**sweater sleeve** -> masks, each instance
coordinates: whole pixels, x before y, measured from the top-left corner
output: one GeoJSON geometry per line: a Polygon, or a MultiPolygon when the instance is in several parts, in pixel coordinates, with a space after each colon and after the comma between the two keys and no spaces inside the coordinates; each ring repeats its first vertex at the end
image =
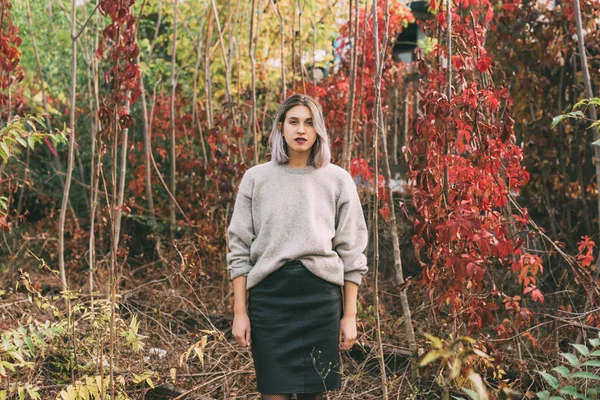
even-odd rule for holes
{"type": "Polygon", "coordinates": [[[340,257],[344,265],[344,280],[353,282],[360,285],[362,278],[368,270],[365,256],[363,253],[367,245],[368,233],[359,197],[356,189],[356,185],[348,173],[344,179],[344,184],[339,198],[337,203],[335,236],[333,240],[333,248],[340,257]]]}
{"type": "Polygon", "coordinates": [[[231,280],[242,275],[246,276],[253,267],[250,260],[250,251],[251,245],[255,237],[252,214],[252,200],[251,196],[252,190],[252,186],[251,179],[245,174],[240,183],[235,203],[232,218],[228,230],[228,242],[230,251],[227,255],[228,269],[231,280]]]}

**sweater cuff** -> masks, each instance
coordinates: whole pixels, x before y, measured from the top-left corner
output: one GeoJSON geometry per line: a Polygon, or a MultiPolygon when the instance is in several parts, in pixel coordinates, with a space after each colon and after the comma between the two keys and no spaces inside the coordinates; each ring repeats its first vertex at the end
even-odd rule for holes
{"type": "Polygon", "coordinates": [[[230,276],[230,280],[232,280],[240,276],[247,276],[251,269],[252,269],[252,265],[244,265],[246,266],[234,267],[230,266],[227,268],[229,272],[230,276]]]}
{"type": "Polygon", "coordinates": [[[344,281],[348,281],[353,282],[360,286],[361,284],[363,274],[361,272],[357,271],[350,271],[344,273],[344,281]]]}

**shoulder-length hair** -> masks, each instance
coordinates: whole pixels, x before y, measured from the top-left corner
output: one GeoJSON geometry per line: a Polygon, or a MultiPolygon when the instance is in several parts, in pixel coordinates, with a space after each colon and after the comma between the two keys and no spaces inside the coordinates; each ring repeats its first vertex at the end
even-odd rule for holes
{"type": "Polygon", "coordinates": [[[329,145],[329,141],[320,104],[312,97],[298,94],[294,94],[286,99],[279,107],[274,121],[269,140],[271,147],[271,159],[279,164],[283,164],[289,162],[289,157],[287,151],[287,145],[278,124],[283,125],[288,111],[295,106],[302,105],[308,107],[312,113],[313,125],[317,134],[317,139],[311,149],[311,154],[308,161],[309,165],[319,168],[326,166],[331,161],[331,154],[329,145]]]}

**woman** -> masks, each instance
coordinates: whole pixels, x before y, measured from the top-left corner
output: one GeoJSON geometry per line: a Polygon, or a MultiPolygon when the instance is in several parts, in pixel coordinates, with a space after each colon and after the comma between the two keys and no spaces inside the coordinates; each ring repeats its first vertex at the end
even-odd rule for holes
{"type": "Polygon", "coordinates": [[[265,400],[288,400],[296,393],[298,399],[322,399],[323,392],[340,388],[341,379],[339,371],[338,350],[349,350],[356,340],[356,304],[358,287],[368,268],[363,252],[367,244],[367,230],[355,184],[347,171],[330,163],[329,143],[320,105],[313,98],[296,94],[286,99],[279,107],[270,136],[272,151],[271,161],[248,169],[240,184],[228,233],[230,251],[227,256],[229,273],[234,285],[234,317],[232,333],[241,346],[251,346],[256,373],[257,389],[265,400]]]}

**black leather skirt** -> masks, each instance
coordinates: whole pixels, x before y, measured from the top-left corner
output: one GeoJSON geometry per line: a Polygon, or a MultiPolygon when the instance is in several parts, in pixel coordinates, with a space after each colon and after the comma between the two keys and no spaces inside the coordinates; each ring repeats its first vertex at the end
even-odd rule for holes
{"type": "Polygon", "coordinates": [[[291,261],[271,274],[249,291],[248,308],[251,327],[251,349],[255,367],[258,392],[266,394],[315,393],[339,389],[341,382],[339,367],[339,325],[343,312],[342,291],[340,286],[327,282],[308,271],[300,261],[291,261]]]}

